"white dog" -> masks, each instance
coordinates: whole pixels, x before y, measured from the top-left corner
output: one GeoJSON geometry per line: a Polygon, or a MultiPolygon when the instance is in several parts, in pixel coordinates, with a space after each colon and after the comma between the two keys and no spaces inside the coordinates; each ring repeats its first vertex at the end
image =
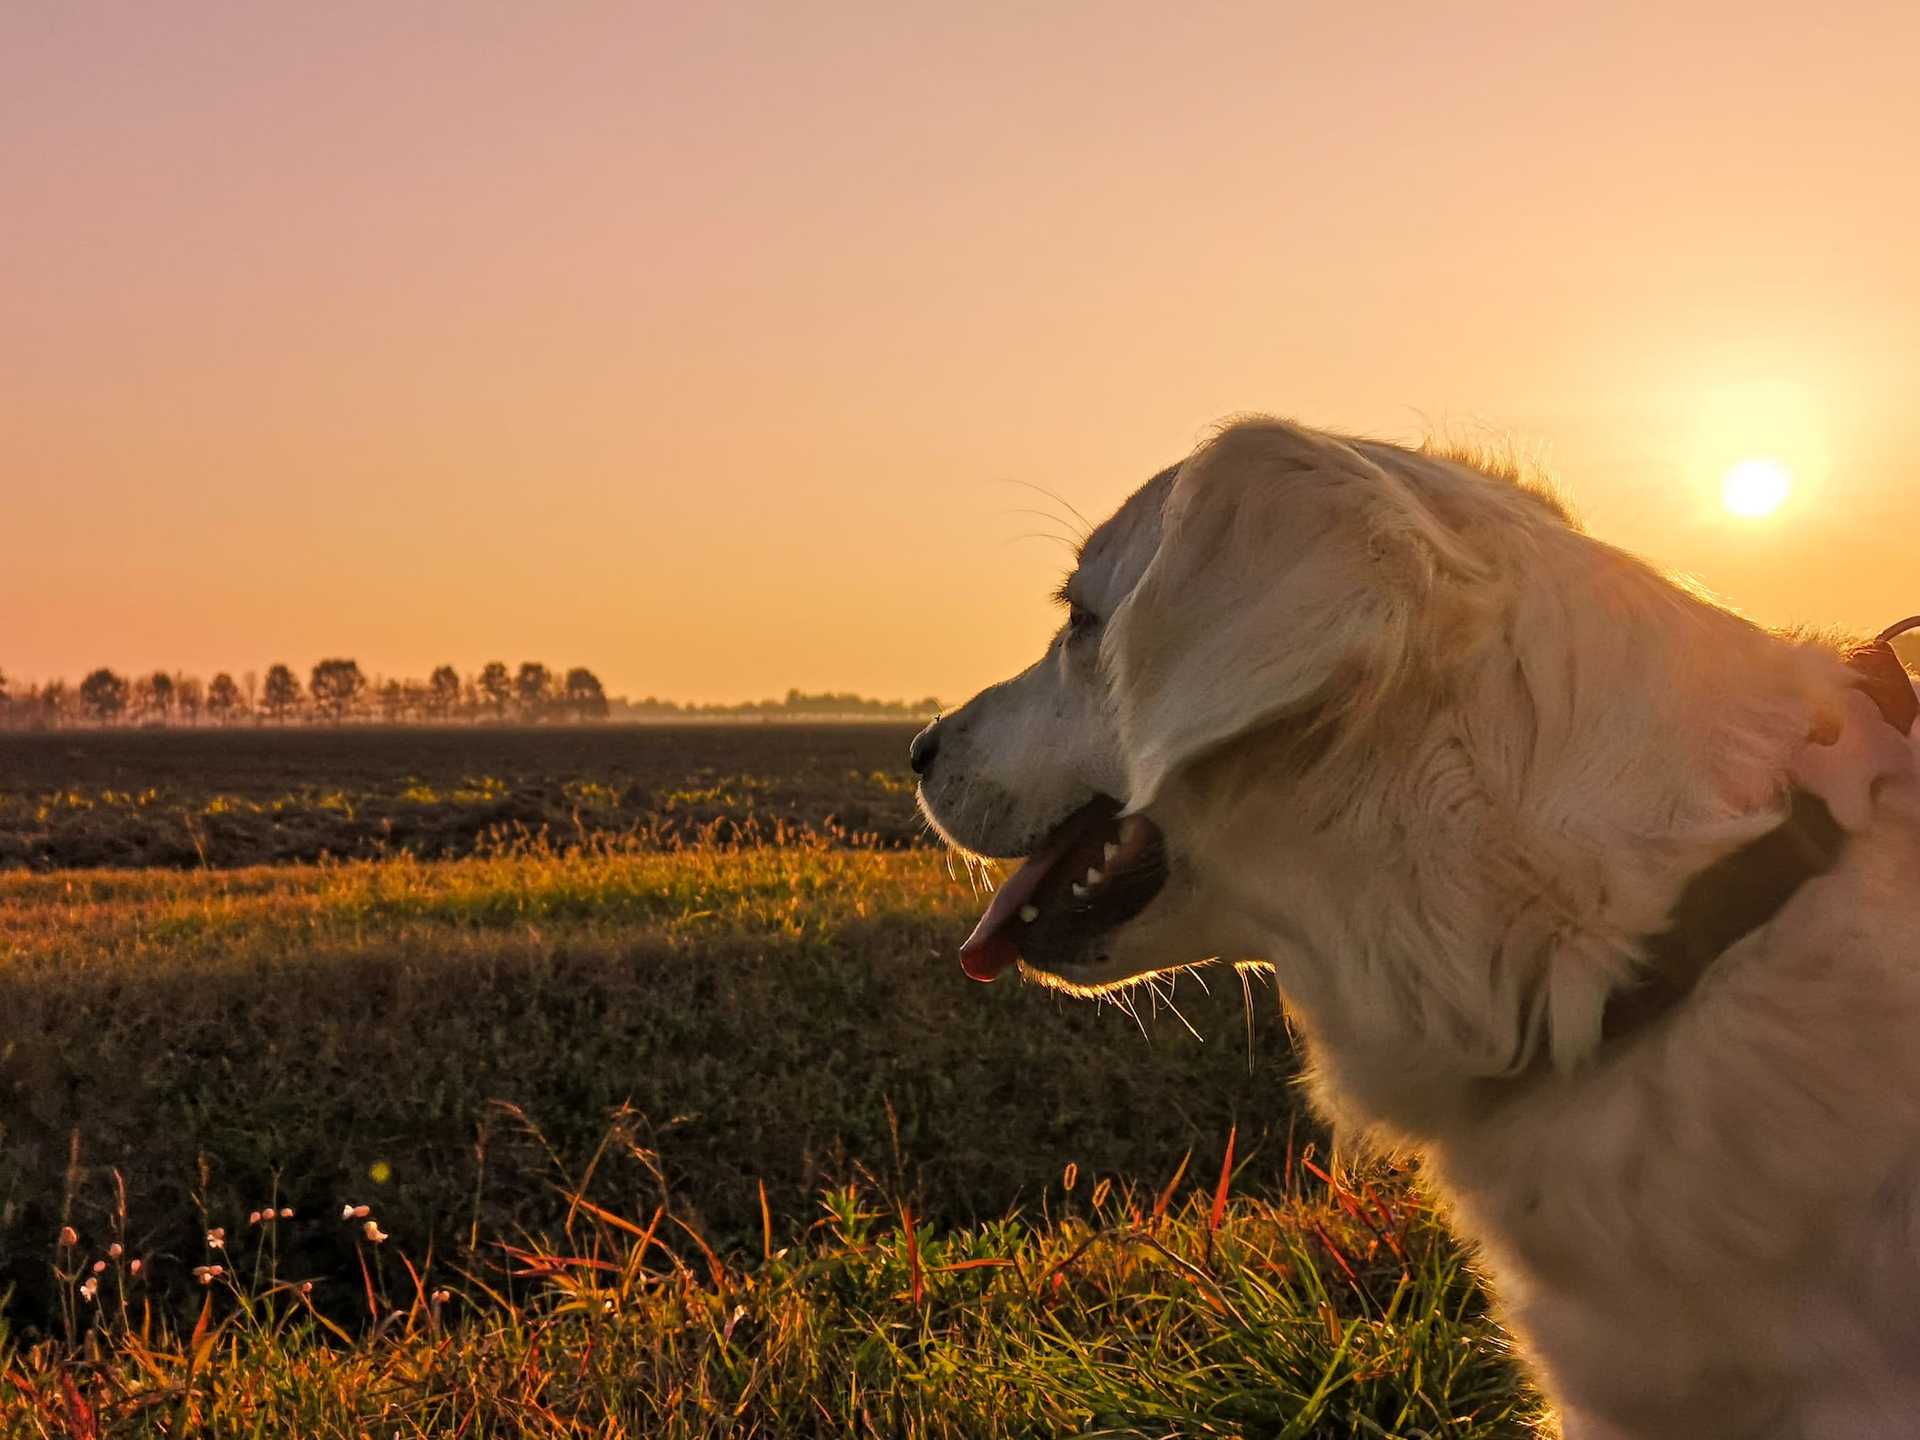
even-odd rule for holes
{"type": "Polygon", "coordinates": [[[1236,424],[1142,488],[1089,537],[1061,594],[1069,617],[1038,662],[922,732],[911,754],[926,812],[952,843],[991,857],[1024,857],[961,952],[968,973],[985,980],[1012,965],[1045,984],[1086,994],[1217,957],[1269,964],[1306,1040],[1316,1103],[1347,1132],[1415,1152],[1491,1270],[1503,1314],[1537,1364],[1569,1437],[1920,1436],[1920,778],[1900,724],[1913,699],[1895,663],[1889,723],[1832,647],[1772,636],[1577,530],[1551,497],[1463,462],[1264,420],[1236,424]]]}

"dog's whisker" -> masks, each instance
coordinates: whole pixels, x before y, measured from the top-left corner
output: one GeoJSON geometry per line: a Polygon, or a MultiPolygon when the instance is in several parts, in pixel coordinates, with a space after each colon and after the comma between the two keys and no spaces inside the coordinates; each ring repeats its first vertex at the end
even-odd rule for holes
{"type": "Polygon", "coordinates": [[[1008,477],[1002,483],[1019,486],[1030,490],[1064,507],[1081,527],[1081,537],[1082,541],[1096,529],[1095,525],[1070,502],[1058,493],[1038,484],[1008,477]]]}
{"type": "Polygon", "coordinates": [[[1206,1039],[1192,1024],[1173,1000],[1170,992],[1165,998],[1169,1009],[1197,1042],[1204,1044],[1206,1039]]]}
{"type": "Polygon", "coordinates": [[[1043,539],[1065,546],[1069,551],[1077,554],[1079,549],[1078,543],[1068,538],[1047,532],[1029,531],[1008,538],[1005,544],[1011,544],[1022,540],[1043,539]]]}
{"type": "Polygon", "coordinates": [[[1255,1068],[1255,1026],[1248,966],[1236,964],[1233,968],[1242,990],[1245,1020],[1246,1054],[1248,1074],[1253,1075],[1255,1068]]]}

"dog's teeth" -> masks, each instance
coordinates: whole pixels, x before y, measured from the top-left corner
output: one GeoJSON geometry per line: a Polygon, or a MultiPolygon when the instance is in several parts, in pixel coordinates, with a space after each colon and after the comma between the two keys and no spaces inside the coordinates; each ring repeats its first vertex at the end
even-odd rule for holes
{"type": "Polygon", "coordinates": [[[1103,845],[1103,859],[1110,867],[1121,849],[1117,843],[1108,842],[1103,845]]]}
{"type": "Polygon", "coordinates": [[[1089,887],[1097,886],[1103,882],[1106,877],[1099,869],[1090,867],[1086,873],[1086,882],[1089,887]]]}
{"type": "Polygon", "coordinates": [[[1037,907],[1031,904],[1027,904],[1022,906],[1018,912],[1019,919],[1024,923],[1031,923],[1037,919],[1040,912],[1037,907]]]}
{"type": "Polygon", "coordinates": [[[1072,895],[1077,899],[1085,899],[1089,893],[1087,887],[1077,882],[1073,882],[1070,887],[1072,895]]]}

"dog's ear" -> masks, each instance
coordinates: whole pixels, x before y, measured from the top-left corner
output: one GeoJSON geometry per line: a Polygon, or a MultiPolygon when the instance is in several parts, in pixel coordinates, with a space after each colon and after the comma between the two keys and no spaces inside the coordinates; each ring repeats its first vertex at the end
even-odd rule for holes
{"type": "Polygon", "coordinates": [[[1196,452],[1182,468],[1167,499],[1158,549],[1133,591],[1111,618],[1104,645],[1127,770],[1129,808],[1144,808],[1177,769],[1259,726],[1310,715],[1318,726],[1351,728],[1384,699],[1405,664],[1430,591],[1442,569],[1469,564],[1448,533],[1403,478],[1335,438],[1273,420],[1236,424],[1196,452]]]}

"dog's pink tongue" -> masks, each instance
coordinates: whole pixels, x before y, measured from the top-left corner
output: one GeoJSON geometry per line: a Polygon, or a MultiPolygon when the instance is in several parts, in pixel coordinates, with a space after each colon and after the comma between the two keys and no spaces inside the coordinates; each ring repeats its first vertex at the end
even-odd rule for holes
{"type": "Polygon", "coordinates": [[[1001,886],[959,953],[963,969],[970,978],[989,983],[1019,959],[1018,946],[1012,932],[1019,909],[1027,903],[1064,846],[1057,846],[1032,857],[1001,886]]]}

